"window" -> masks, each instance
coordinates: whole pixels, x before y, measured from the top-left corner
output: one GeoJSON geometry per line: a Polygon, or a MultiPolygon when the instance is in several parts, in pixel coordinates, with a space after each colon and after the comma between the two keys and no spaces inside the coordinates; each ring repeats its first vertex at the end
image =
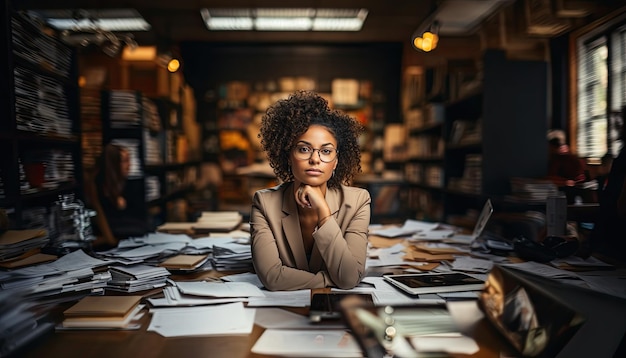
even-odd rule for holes
{"type": "Polygon", "coordinates": [[[580,157],[587,158],[591,160],[601,158],[606,152],[616,157],[623,144],[623,138],[619,138],[624,124],[623,111],[626,106],[626,44],[626,16],[622,16],[619,20],[609,23],[598,30],[579,38],[577,42],[578,74],[577,124],[576,128],[577,152],[580,157]]]}

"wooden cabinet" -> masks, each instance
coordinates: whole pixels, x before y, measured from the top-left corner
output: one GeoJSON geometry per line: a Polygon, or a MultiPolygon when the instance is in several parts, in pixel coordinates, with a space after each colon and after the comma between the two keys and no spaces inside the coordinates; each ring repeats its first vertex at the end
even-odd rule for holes
{"type": "Polygon", "coordinates": [[[420,193],[435,203],[433,207],[441,207],[441,216],[433,216],[437,220],[448,220],[451,216],[464,214],[468,209],[479,210],[487,198],[491,198],[497,209],[506,205],[505,196],[510,193],[510,180],[517,177],[536,178],[545,177],[547,170],[547,148],[546,135],[548,118],[547,101],[547,63],[540,61],[507,60],[503,51],[487,50],[483,58],[483,82],[481,86],[463,97],[443,104],[444,120],[440,131],[439,123],[426,122],[422,127],[410,131],[410,141],[424,137],[428,138],[442,155],[441,162],[437,155],[424,159],[418,155],[409,160],[409,165],[404,175],[412,185],[412,191],[420,193]],[[424,167],[442,165],[441,182],[427,182],[424,167]]]}
{"type": "Polygon", "coordinates": [[[78,111],[79,103],[75,52],[59,40],[57,36],[41,28],[39,22],[20,12],[14,12],[8,2],[3,2],[0,22],[4,30],[0,43],[4,55],[0,60],[0,66],[4,72],[1,88],[0,113],[0,206],[10,214],[12,228],[47,228],[52,236],[54,228],[49,219],[50,209],[61,194],[77,193],[79,199],[82,195],[79,185],[82,176],[80,143],[81,131],[78,111]]]}

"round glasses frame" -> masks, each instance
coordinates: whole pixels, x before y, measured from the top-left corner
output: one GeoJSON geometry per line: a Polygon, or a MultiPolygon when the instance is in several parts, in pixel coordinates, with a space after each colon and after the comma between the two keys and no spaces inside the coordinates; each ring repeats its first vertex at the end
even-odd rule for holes
{"type": "Polygon", "coordinates": [[[331,162],[335,160],[338,154],[338,150],[334,148],[330,147],[321,148],[317,149],[306,145],[297,145],[294,149],[294,155],[296,159],[303,160],[310,160],[314,153],[317,151],[319,157],[322,162],[327,163],[331,162]]]}

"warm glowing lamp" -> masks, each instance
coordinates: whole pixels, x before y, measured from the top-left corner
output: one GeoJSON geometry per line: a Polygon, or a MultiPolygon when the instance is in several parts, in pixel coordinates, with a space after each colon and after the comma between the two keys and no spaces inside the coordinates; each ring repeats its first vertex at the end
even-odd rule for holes
{"type": "Polygon", "coordinates": [[[426,52],[432,51],[437,47],[439,39],[438,34],[440,24],[438,20],[434,20],[424,31],[419,30],[414,33],[413,40],[413,46],[417,49],[426,52]]]}
{"type": "Polygon", "coordinates": [[[168,62],[167,67],[168,71],[172,73],[176,72],[180,67],[180,63],[178,59],[174,58],[168,62]]]}

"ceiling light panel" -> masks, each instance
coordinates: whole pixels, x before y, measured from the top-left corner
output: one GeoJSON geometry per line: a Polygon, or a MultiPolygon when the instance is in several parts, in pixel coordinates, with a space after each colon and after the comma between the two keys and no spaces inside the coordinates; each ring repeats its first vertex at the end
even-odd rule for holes
{"type": "Polygon", "coordinates": [[[42,18],[51,26],[59,30],[88,30],[96,28],[106,31],[148,31],[151,27],[135,9],[110,9],[72,10],[66,9],[64,10],[31,10],[30,13],[42,18]]]}
{"type": "Polygon", "coordinates": [[[200,11],[208,30],[246,30],[269,31],[359,31],[362,27],[368,13],[367,9],[338,9],[324,8],[320,9],[308,8],[240,8],[236,9],[220,8],[205,8],[200,11]]]}

